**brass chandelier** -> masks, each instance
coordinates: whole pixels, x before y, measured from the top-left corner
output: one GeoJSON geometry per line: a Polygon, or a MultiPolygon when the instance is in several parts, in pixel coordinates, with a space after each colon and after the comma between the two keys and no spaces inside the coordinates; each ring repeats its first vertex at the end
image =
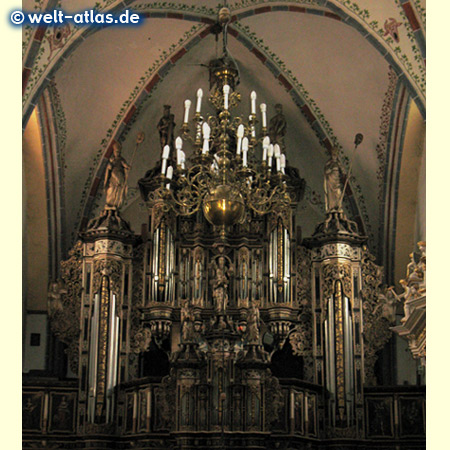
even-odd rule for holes
{"type": "Polygon", "coordinates": [[[194,117],[190,124],[189,117],[192,103],[189,99],[184,102],[184,118],[180,135],[175,140],[175,148],[165,145],[162,152],[161,171],[154,179],[153,187],[146,197],[150,207],[157,204],[165,211],[173,211],[178,215],[190,215],[202,209],[205,216],[211,224],[224,227],[244,221],[248,208],[259,214],[264,214],[284,210],[290,206],[292,200],[287,187],[286,158],[278,144],[271,143],[268,135],[266,107],[264,103],[260,104],[261,120],[261,129],[257,135],[256,94],[253,90],[250,96],[250,114],[247,121],[244,117],[233,117],[231,111],[241,102],[241,94],[234,90],[238,81],[238,70],[233,60],[228,56],[226,46],[226,23],[224,28],[224,56],[209,63],[211,90],[209,100],[215,109],[217,114],[204,117],[201,112],[203,93],[202,88],[197,91],[194,117]],[[188,141],[194,147],[190,157],[186,157],[185,149],[188,141]]]}

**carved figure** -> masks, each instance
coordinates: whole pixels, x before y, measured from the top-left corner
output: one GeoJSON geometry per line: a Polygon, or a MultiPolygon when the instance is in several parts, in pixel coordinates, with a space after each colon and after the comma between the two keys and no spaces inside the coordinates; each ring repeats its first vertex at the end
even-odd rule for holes
{"type": "Polygon", "coordinates": [[[70,425],[69,421],[70,417],[69,402],[68,404],[66,396],[63,396],[59,405],[56,413],[53,417],[53,423],[60,429],[69,429],[70,425]]]}
{"type": "Polygon", "coordinates": [[[407,278],[411,277],[410,276],[415,270],[417,266],[414,257],[414,253],[409,253],[410,261],[407,266],[406,272],[407,274],[407,278]]]}
{"type": "Polygon", "coordinates": [[[193,297],[196,302],[201,302],[202,298],[202,294],[203,288],[202,284],[203,274],[203,260],[202,253],[201,249],[197,249],[194,253],[194,293],[193,297]]]}
{"type": "Polygon", "coordinates": [[[214,274],[214,278],[211,280],[213,291],[213,298],[216,310],[218,313],[222,314],[226,311],[228,303],[228,296],[229,276],[234,273],[233,267],[226,267],[226,260],[224,256],[219,256],[216,263],[214,260],[212,264],[214,274]]]}
{"type": "Polygon", "coordinates": [[[338,149],[334,146],[330,152],[330,158],[325,165],[324,172],[324,180],[325,204],[326,212],[341,211],[342,193],[342,187],[343,171],[340,163],[338,160],[338,149]]]}
{"type": "Polygon", "coordinates": [[[258,302],[252,301],[251,306],[247,311],[247,331],[246,336],[249,344],[257,344],[259,340],[260,315],[258,306],[258,302]]]}
{"type": "Polygon", "coordinates": [[[423,277],[421,289],[422,288],[424,292],[426,289],[426,242],[422,241],[421,241],[417,244],[421,253],[421,256],[417,265],[418,270],[422,273],[423,277]]]}
{"type": "Polygon", "coordinates": [[[110,209],[115,210],[120,208],[127,193],[127,174],[131,167],[127,163],[124,158],[121,157],[121,144],[117,142],[114,142],[113,147],[113,154],[108,163],[105,174],[104,185],[106,196],[106,200],[105,209],[110,209]]]}
{"type": "Polygon", "coordinates": [[[386,289],[385,293],[381,293],[378,295],[379,303],[373,311],[374,315],[380,307],[382,311],[382,317],[386,318],[390,323],[394,323],[396,316],[396,304],[399,298],[395,292],[393,286],[386,289]]]}
{"type": "Polygon", "coordinates": [[[64,285],[63,279],[57,279],[59,280],[49,282],[48,295],[48,310],[50,315],[63,311],[63,306],[61,298],[63,294],[67,294],[67,290],[64,285]]]}
{"type": "Polygon", "coordinates": [[[280,104],[276,104],[275,107],[276,115],[272,117],[269,123],[269,134],[270,140],[272,144],[278,144],[282,150],[286,149],[285,148],[285,143],[284,138],[286,133],[287,123],[285,117],[283,113],[283,106],[280,104]]]}
{"type": "Polygon", "coordinates": [[[138,354],[147,351],[150,345],[152,338],[152,331],[148,328],[141,327],[135,332],[134,337],[131,341],[131,347],[134,353],[138,354]]]}
{"type": "Polygon", "coordinates": [[[418,297],[419,293],[414,285],[408,285],[408,282],[402,278],[399,282],[405,291],[399,295],[392,289],[391,290],[392,294],[398,302],[403,300],[404,304],[404,316],[401,320],[403,323],[407,321],[411,312],[410,309],[410,301],[418,297]]]}
{"type": "Polygon", "coordinates": [[[170,113],[171,105],[164,105],[163,115],[157,124],[157,128],[159,132],[160,137],[160,141],[161,151],[165,145],[169,145],[173,149],[175,123],[174,122],[174,115],[170,113]]]}
{"type": "Polygon", "coordinates": [[[195,317],[192,306],[187,299],[183,304],[181,310],[181,326],[182,328],[181,333],[181,337],[183,342],[193,342],[195,338],[195,317]]]}

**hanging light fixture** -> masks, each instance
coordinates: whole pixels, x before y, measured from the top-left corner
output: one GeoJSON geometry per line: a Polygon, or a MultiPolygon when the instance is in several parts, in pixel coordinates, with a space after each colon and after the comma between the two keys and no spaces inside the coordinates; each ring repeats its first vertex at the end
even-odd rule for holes
{"type": "Polygon", "coordinates": [[[223,56],[209,63],[211,93],[208,98],[217,112],[212,115],[202,116],[203,91],[198,89],[196,97],[195,111],[190,122],[190,111],[192,103],[189,99],[184,102],[184,119],[181,128],[181,136],[176,138],[172,157],[170,146],[165,146],[162,153],[161,173],[154,178],[146,199],[150,207],[157,203],[167,211],[172,210],[178,215],[190,215],[202,209],[205,216],[211,224],[219,226],[229,226],[244,221],[246,209],[250,209],[261,215],[286,209],[292,202],[287,187],[287,177],[285,173],[286,159],[278,145],[272,145],[268,136],[266,106],[263,102],[260,106],[262,128],[257,134],[257,96],[255,91],[251,92],[249,99],[250,113],[247,120],[241,116],[233,117],[231,111],[241,102],[241,95],[234,89],[239,82],[238,70],[234,61],[229,55],[226,47],[227,27],[230,15],[228,8],[222,8],[219,14],[219,19],[223,29],[223,56]],[[188,159],[184,150],[188,141],[193,147],[192,154],[188,159]],[[167,164],[169,160],[176,161],[176,167],[167,164]]]}

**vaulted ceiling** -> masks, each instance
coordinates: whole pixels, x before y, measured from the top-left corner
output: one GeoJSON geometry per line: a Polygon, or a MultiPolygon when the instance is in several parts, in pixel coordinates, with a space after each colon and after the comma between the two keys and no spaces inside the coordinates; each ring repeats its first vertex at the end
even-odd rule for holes
{"type": "MultiPolygon", "coordinates": [[[[229,51],[239,66],[241,82],[238,88],[243,99],[237,113],[248,114],[250,91],[256,90],[259,102],[267,102],[270,118],[276,103],[282,103],[288,124],[287,155],[289,163],[298,168],[307,185],[305,198],[299,206],[298,220],[306,237],[323,216],[323,167],[331,144],[339,146],[343,163],[348,166],[353,150],[354,135],[361,132],[365,138],[357,151],[352,169],[351,192],[346,201],[347,214],[359,222],[380,262],[386,265],[391,282],[418,238],[424,238],[424,226],[418,215],[424,206],[424,81],[425,49],[424,2],[420,0],[308,0],[274,1],[243,0],[227,2],[232,14],[228,43],[229,51]],[[397,214],[399,201],[404,210],[397,214]]],[[[130,162],[137,133],[144,131],[146,138],[136,155],[129,179],[130,191],[123,212],[137,233],[147,217],[136,190],[137,181],[159,159],[159,139],[156,126],[165,104],[171,104],[177,125],[181,124],[183,103],[186,98],[194,99],[197,88],[208,91],[208,74],[205,65],[220,52],[221,44],[212,32],[220,2],[196,0],[167,2],[68,0],[63,5],[65,11],[77,12],[97,5],[99,10],[120,11],[127,5],[147,18],[137,27],[80,28],[71,25],[60,28],[23,28],[23,109],[25,130],[33,124],[33,111],[37,111],[42,143],[39,150],[24,142],[24,160],[32,159],[36,152],[41,152],[45,185],[40,199],[33,197],[34,205],[41,204],[48,223],[34,226],[32,212],[25,227],[36,237],[28,245],[32,254],[38,236],[49,242],[51,276],[57,276],[57,261],[66,254],[77,234],[102,206],[103,171],[114,140],[123,142],[123,156],[130,162]]],[[[58,2],[41,0],[38,7],[51,9],[58,2]]],[[[24,0],[23,9],[32,10],[37,2],[24,0]]],[[[34,166],[30,163],[24,173],[27,180],[34,166]]]]}

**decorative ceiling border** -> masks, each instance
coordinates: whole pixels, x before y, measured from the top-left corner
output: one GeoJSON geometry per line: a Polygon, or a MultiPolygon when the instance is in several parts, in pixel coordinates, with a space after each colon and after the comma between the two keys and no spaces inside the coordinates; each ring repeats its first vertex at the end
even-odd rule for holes
{"type": "Polygon", "coordinates": [[[392,67],[389,67],[388,77],[389,81],[388,87],[385,94],[380,117],[379,139],[376,148],[377,157],[379,165],[377,172],[378,186],[378,201],[382,204],[384,195],[386,167],[387,163],[387,148],[392,126],[391,120],[396,103],[398,99],[398,78],[392,67]]]}
{"type": "MultiPolygon", "coordinates": [[[[246,0],[234,3],[235,8],[253,6],[258,4],[277,3],[244,11],[234,16],[238,19],[252,15],[274,11],[285,11],[318,14],[328,17],[337,16],[346,24],[354,28],[370,43],[376,48],[396,71],[411,92],[424,118],[425,116],[424,96],[425,92],[424,68],[423,64],[416,61],[422,68],[419,75],[412,73],[412,65],[405,54],[401,52],[401,48],[392,48],[393,44],[388,38],[384,38],[384,31],[375,20],[369,22],[370,14],[368,10],[361,10],[357,4],[348,0],[334,0],[339,6],[330,0],[286,0],[281,2],[256,0],[246,0]],[[330,9],[332,13],[326,11],[296,6],[295,4],[315,5],[330,9]],[[342,8],[346,9],[356,16],[358,20],[346,13],[342,8]],[[394,53],[399,62],[395,61],[389,50],[394,53]],[[375,34],[369,33],[366,27],[372,30],[375,34]]],[[[72,27],[69,34],[65,40],[64,46],[52,54],[53,58],[50,58],[39,67],[39,63],[48,51],[45,44],[50,42],[52,30],[43,28],[37,29],[24,64],[23,77],[23,101],[24,113],[23,126],[25,126],[33,107],[46,84],[58,68],[72,51],[78,45],[90,34],[98,30],[98,28],[88,28],[72,27]],[[54,61],[54,66],[47,70],[54,61]]],[[[200,15],[202,23],[215,23],[216,8],[200,7],[180,3],[160,2],[154,3],[144,3],[133,5],[133,9],[137,11],[147,8],[155,12],[159,10],[161,15],[182,12],[185,20],[197,20],[188,12],[200,15]]],[[[111,11],[118,10],[131,4],[134,0],[125,0],[111,8],[111,11]]],[[[96,3],[98,10],[104,10],[115,2],[109,0],[96,3]]],[[[415,39],[414,34],[408,33],[408,39],[415,39]]]]}
{"type": "Polygon", "coordinates": [[[417,45],[412,45],[412,50],[414,54],[414,59],[419,63],[419,72],[423,81],[424,87],[425,89],[425,69],[424,65],[426,57],[426,46],[425,35],[417,18],[413,7],[410,0],[394,0],[400,9],[400,14],[404,21],[405,26],[407,29],[407,35],[412,43],[415,41],[417,45]]]}
{"type": "Polygon", "coordinates": [[[45,185],[47,212],[48,239],[49,253],[48,257],[49,271],[51,278],[55,278],[58,276],[59,268],[58,262],[64,257],[66,250],[66,243],[64,230],[65,226],[65,199],[63,165],[61,155],[61,144],[65,146],[65,121],[64,114],[59,108],[59,98],[56,90],[52,92],[48,88],[39,99],[38,104],[36,108],[42,143],[42,150],[45,175],[45,185]]]}
{"type": "Polygon", "coordinates": [[[393,267],[390,258],[394,256],[395,246],[395,238],[397,199],[398,182],[401,165],[401,157],[409,109],[411,102],[411,98],[405,86],[398,82],[395,90],[393,106],[389,127],[388,144],[386,148],[383,193],[380,203],[380,208],[382,212],[379,227],[379,246],[378,253],[385,268],[388,283],[393,283],[393,267]]]}
{"type": "MultiPolygon", "coordinates": [[[[425,117],[425,107],[424,103],[425,93],[425,73],[422,57],[419,62],[415,57],[418,67],[419,73],[415,73],[412,65],[407,55],[402,50],[400,46],[396,44],[390,35],[385,35],[385,31],[379,24],[377,20],[371,20],[370,12],[366,9],[361,9],[358,4],[351,0],[334,0],[339,4],[358,17],[375,35],[368,34],[367,29],[359,22],[346,13],[339,7],[328,0],[318,0],[343,18],[344,22],[352,26],[364,36],[366,40],[374,46],[394,69],[399,77],[411,92],[411,95],[416,102],[423,117],[425,117]],[[398,61],[398,63],[387,50],[388,49],[394,53],[398,61]],[[379,41],[381,39],[384,45],[379,41]]],[[[417,49],[415,49],[416,42],[414,36],[408,35],[413,53],[416,55],[417,49]]],[[[402,14],[403,11],[401,7],[398,13],[402,14]]],[[[409,26],[407,19],[405,26],[409,26]]]]}

